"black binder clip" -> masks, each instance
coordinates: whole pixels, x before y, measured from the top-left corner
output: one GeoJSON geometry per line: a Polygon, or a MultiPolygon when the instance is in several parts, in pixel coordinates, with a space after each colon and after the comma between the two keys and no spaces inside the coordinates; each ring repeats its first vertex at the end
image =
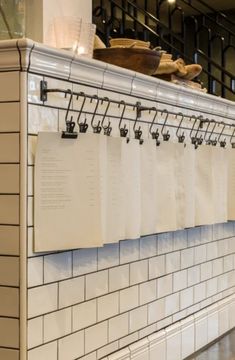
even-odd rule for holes
{"type": "Polygon", "coordinates": [[[75,122],[71,121],[70,121],[66,123],[66,131],[62,131],[62,136],[60,137],[70,139],[74,139],[78,137],[78,133],[74,131],[75,126],[75,122]]]}

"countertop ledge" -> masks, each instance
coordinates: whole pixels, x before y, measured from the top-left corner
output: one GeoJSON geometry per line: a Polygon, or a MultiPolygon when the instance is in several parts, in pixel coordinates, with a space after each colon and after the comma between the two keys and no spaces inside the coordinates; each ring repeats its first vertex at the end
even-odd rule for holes
{"type": "Polygon", "coordinates": [[[107,90],[115,91],[152,101],[157,101],[179,107],[182,106],[198,112],[204,112],[211,115],[224,116],[229,118],[235,121],[235,102],[190,89],[139,73],[125,69],[93,59],[88,59],[83,57],[75,56],[72,52],[58,49],[39,43],[29,39],[16,39],[0,41],[0,71],[27,71],[32,73],[41,74],[66,80],[107,90]]]}

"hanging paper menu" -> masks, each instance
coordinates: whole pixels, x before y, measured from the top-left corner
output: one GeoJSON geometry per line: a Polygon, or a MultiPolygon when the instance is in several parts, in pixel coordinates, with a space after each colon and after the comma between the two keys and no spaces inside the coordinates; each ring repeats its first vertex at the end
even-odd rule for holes
{"type": "Polygon", "coordinates": [[[233,148],[227,150],[228,162],[228,209],[228,220],[235,220],[235,149],[233,148]]]}
{"type": "Polygon", "coordinates": [[[101,160],[102,148],[105,144],[105,137],[94,134],[80,134],[78,139],[62,139],[60,133],[40,133],[38,139],[35,168],[35,251],[42,251],[61,250],[71,248],[103,246],[103,228],[101,212],[102,202],[100,189],[101,187],[101,168],[100,164],[101,160]]]}

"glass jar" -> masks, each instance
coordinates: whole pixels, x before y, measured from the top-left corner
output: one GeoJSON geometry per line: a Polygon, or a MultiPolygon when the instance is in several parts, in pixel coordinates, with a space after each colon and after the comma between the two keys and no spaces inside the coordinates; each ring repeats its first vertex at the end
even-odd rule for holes
{"type": "Polygon", "coordinates": [[[17,38],[21,38],[25,36],[25,0],[0,0],[0,40],[3,40],[17,38]]]}

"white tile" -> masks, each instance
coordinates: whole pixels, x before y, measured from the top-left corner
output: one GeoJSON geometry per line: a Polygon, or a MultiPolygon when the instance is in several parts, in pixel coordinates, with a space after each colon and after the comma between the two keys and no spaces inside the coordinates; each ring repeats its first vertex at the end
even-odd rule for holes
{"type": "Polygon", "coordinates": [[[19,284],[19,259],[18,257],[0,256],[0,285],[5,286],[3,285],[10,286],[18,286],[19,284]]]}
{"type": "Polygon", "coordinates": [[[129,314],[130,318],[129,319],[130,323],[129,324],[130,332],[133,332],[142,328],[146,326],[147,324],[147,305],[140,307],[131,311],[129,314]]]}
{"type": "Polygon", "coordinates": [[[205,245],[198,246],[194,248],[194,257],[195,265],[200,264],[198,263],[202,263],[206,261],[206,245],[204,244],[205,245]]]}
{"type": "Polygon", "coordinates": [[[200,265],[201,269],[201,281],[207,280],[208,279],[212,277],[212,261],[205,263],[200,265]]]}
{"type": "Polygon", "coordinates": [[[27,212],[28,213],[27,216],[27,225],[32,227],[34,224],[34,198],[32,197],[28,197],[27,212]]]}
{"type": "Polygon", "coordinates": [[[149,360],[155,360],[157,359],[166,360],[166,334],[164,330],[163,330],[151,335],[148,337],[149,341],[149,360]]]}
{"type": "Polygon", "coordinates": [[[0,347],[13,348],[19,348],[19,320],[17,319],[5,318],[1,318],[0,316],[0,347]]]}
{"type": "Polygon", "coordinates": [[[71,319],[71,308],[67,308],[67,309],[60,310],[44,316],[44,342],[48,342],[66,335],[70,333],[71,333],[71,326],[72,328],[71,319]]]}
{"type": "Polygon", "coordinates": [[[79,277],[59,282],[59,306],[60,308],[70,306],[81,302],[84,301],[85,297],[85,283],[83,275],[82,277],[79,277]]]}
{"type": "Polygon", "coordinates": [[[222,224],[214,224],[213,227],[213,240],[218,240],[224,238],[224,225],[222,224]]]}
{"type": "Polygon", "coordinates": [[[225,300],[219,304],[218,320],[219,322],[219,336],[220,336],[226,333],[229,329],[229,308],[228,303],[225,302],[225,300]]]}
{"type": "Polygon", "coordinates": [[[181,329],[179,324],[175,324],[166,329],[166,352],[167,354],[166,359],[169,360],[180,360],[182,359],[181,354],[181,329]]]}
{"type": "Polygon", "coordinates": [[[151,279],[159,277],[165,275],[166,272],[165,267],[165,255],[160,256],[154,257],[149,259],[149,279],[151,279]]]}
{"type": "Polygon", "coordinates": [[[225,238],[229,237],[233,237],[234,235],[234,223],[233,221],[229,221],[229,222],[223,224],[224,232],[224,234],[223,234],[225,238]]]}
{"type": "Polygon", "coordinates": [[[199,350],[200,349],[208,343],[208,339],[207,335],[208,331],[207,314],[207,311],[202,311],[195,315],[195,351],[199,350]]]}
{"type": "Polygon", "coordinates": [[[212,261],[212,273],[213,277],[216,276],[217,276],[223,273],[223,258],[219,258],[212,261]]]}
{"type": "Polygon", "coordinates": [[[131,359],[140,360],[148,360],[149,358],[149,353],[148,355],[149,349],[149,345],[148,338],[145,337],[145,338],[135,343],[130,345],[129,347],[131,354],[131,359]]]}
{"type": "Polygon", "coordinates": [[[178,230],[180,231],[175,231],[173,234],[173,249],[174,251],[186,248],[187,246],[187,230],[178,230]]]}
{"type": "Polygon", "coordinates": [[[171,273],[170,275],[164,276],[158,279],[157,280],[157,292],[158,298],[163,297],[172,293],[173,289],[173,277],[171,273]]]}
{"type": "Polygon", "coordinates": [[[178,311],[179,311],[180,306],[179,305],[179,293],[174,294],[170,295],[165,298],[165,316],[167,317],[178,311]]]}
{"type": "Polygon", "coordinates": [[[190,288],[183,290],[180,293],[180,308],[183,309],[184,309],[192,305],[193,305],[194,299],[193,287],[190,287],[190,288]]]}
{"type": "Polygon", "coordinates": [[[1,175],[0,180],[0,192],[1,194],[8,193],[8,194],[13,193],[19,193],[19,165],[15,164],[0,164],[0,171],[1,175]]]}
{"type": "Polygon", "coordinates": [[[209,343],[216,339],[219,335],[219,324],[218,311],[218,307],[217,305],[213,305],[209,308],[208,309],[208,343],[209,343]]]}
{"type": "Polygon", "coordinates": [[[73,251],[73,275],[75,276],[85,274],[92,272],[97,271],[97,249],[95,248],[91,248],[89,249],[85,249],[77,250],[73,251]]]}
{"type": "Polygon", "coordinates": [[[118,290],[129,286],[129,265],[121,265],[123,266],[116,267],[109,270],[109,290],[110,292],[118,290]]]}
{"type": "Polygon", "coordinates": [[[130,264],[130,285],[132,285],[140,283],[148,280],[148,260],[143,260],[135,262],[134,262],[130,264]]]}
{"type": "Polygon", "coordinates": [[[107,344],[108,342],[108,324],[106,320],[105,322],[103,322],[88,328],[85,331],[85,353],[86,353],[90,352],[107,344]]]}
{"type": "MultiPolygon", "coordinates": [[[[217,291],[220,292],[226,290],[229,286],[230,285],[229,282],[229,277],[231,281],[230,273],[226,273],[224,274],[223,274],[217,277],[217,287],[218,285],[217,291]]],[[[234,274],[232,274],[232,279],[234,284],[234,274]]]]}
{"type": "Polygon", "coordinates": [[[173,323],[177,322],[181,320],[187,316],[187,309],[183,309],[185,310],[182,310],[178,312],[172,316],[173,321],[171,322],[173,323]]]}
{"type": "Polygon", "coordinates": [[[3,255],[19,255],[19,227],[15,226],[0,226],[0,253],[3,255]]]}
{"type": "Polygon", "coordinates": [[[19,350],[8,349],[0,348],[0,357],[1,359],[12,360],[19,360],[19,350]]]}
{"type": "Polygon", "coordinates": [[[199,304],[196,304],[187,309],[187,316],[194,314],[196,314],[201,308],[201,303],[197,303],[199,304]]]}
{"type": "Polygon", "coordinates": [[[201,241],[201,235],[202,237],[201,231],[201,227],[194,227],[196,228],[191,228],[187,230],[188,234],[188,245],[189,247],[194,246],[200,245],[201,241]]]}
{"type": "Polygon", "coordinates": [[[72,253],[70,252],[65,252],[61,253],[44,256],[44,281],[45,283],[52,282],[65,279],[71,277],[72,275],[72,253]]]}
{"type": "Polygon", "coordinates": [[[157,240],[158,254],[162,254],[170,252],[173,250],[173,233],[163,233],[158,235],[157,240]]]}
{"type": "Polygon", "coordinates": [[[41,103],[40,98],[40,81],[44,79],[42,78],[44,77],[33,74],[28,74],[28,101],[32,103],[41,103]]]}
{"type": "Polygon", "coordinates": [[[28,259],[28,287],[31,287],[41,285],[43,284],[43,257],[39,256],[41,257],[36,257],[28,259]]]}
{"type": "Polygon", "coordinates": [[[30,320],[28,320],[27,325],[28,343],[28,349],[41,345],[43,342],[43,317],[38,317],[30,320]]]}
{"type": "Polygon", "coordinates": [[[200,265],[192,267],[187,270],[188,272],[188,286],[190,286],[195,285],[195,284],[200,282],[200,265]]]}
{"type": "Polygon", "coordinates": [[[0,201],[1,205],[0,210],[0,222],[1,224],[12,225],[18,225],[19,223],[19,196],[17,195],[0,195],[0,201]]]}
{"type": "Polygon", "coordinates": [[[206,285],[207,293],[206,293],[208,298],[209,297],[215,295],[217,292],[217,278],[213,278],[209,280],[207,280],[206,285]]]}
{"type": "Polygon", "coordinates": [[[27,167],[28,171],[28,196],[33,196],[34,192],[34,168],[33,166],[29,166],[27,167]]]}
{"type": "Polygon", "coordinates": [[[166,273],[171,273],[180,270],[180,251],[175,251],[177,252],[171,252],[173,253],[166,254],[166,273]]]}
{"type": "Polygon", "coordinates": [[[123,337],[127,335],[128,335],[128,325],[129,327],[128,318],[128,313],[127,313],[120,315],[113,318],[109,320],[108,330],[109,336],[109,342],[111,342],[115,340],[123,337]]]}
{"type": "Polygon", "coordinates": [[[231,271],[234,267],[234,255],[227,255],[229,256],[225,256],[224,259],[224,272],[231,271]]]}
{"type": "Polygon", "coordinates": [[[72,320],[73,327],[73,331],[79,330],[87,327],[96,323],[97,319],[97,308],[96,299],[93,300],[85,302],[75,306],[72,309],[72,316],[73,322],[72,320]]]}
{"type": "Polygon", "coordinates": [[[72,360],[81,356],[84,355],[84,331],[80,331],[72,334],[63,338],[59,340],[58,345],[58,359],[61,360],[72,360]]]}
{"type": "Polygon", "coordinates": [[[140,259],[148,258],[156,255],[157,253],[157,240],[156,235],[151,235],[153,236],[146,236],[140,239],[140,259]]]}
{"type": "Polygon", "coordinates": [[[202,226],[201,229],[201,237],[202,243],[206,243],[212,241],[213,237],[213,229],[212,225],[207,225],[209,226],[202,226]]]}
{"type": "Polygon", "coordinates": [[[139,291],[138,286],[133,286],[131,287],[120,291],[120,311],[121,313],[127,311],[136,307],[138,307],[139,303],[139,291]]]}
{"type": "Polygon", "coordinates": [[[153,302],[148,305],[148,324],[150,324],[154,322],[156,322],[164,318],[165,316],[165,299],[160,299],[153,302]]]}
{"type": "Polygon", "coordinates": [[[152,281],[147,282],[139,285],[140,303],[140,305],[142,305],[150,302],[155,300],[157,296],[157,285],[156,280],[152,280],[152,281]]]}
{"type": "Polygon", "coordinates": [[[139,239],[135,239],[137,240],[129,240],[121,241],[120,244],[120,264],[128,263],[134,261],[139,260],[140,248],[140,244],[139,239]]]}
{"type": "Polygon", "coordinates": [[[187,270],[184,270],[177,272],[173,274],[173,290],[174,292],[178,291],[187,287],[187,270]]]}
{"type": "Polygon", "coordinates": [[[145,338],[145,337],[150,335],[151,334],[152,334],[157,331],[157,324],[155,323],[146,327],[141,330],[139,330],[139,337],[140,339],[145,338]]]}
{"type": "Polygon", "coordinates": [[[195,336],[194,331],[194,320],[193,316],[191,316],[186,319],[181,321],[182,347],[182,359],[184,359],[190,355],[194,353],[194,340],[195,336]]]}
{"type": "Polygon", "coordinates": [[[136,332],[131,334],[127,336],[126,336],[119,340],[119,347],[122,348],[123,348],[132,343],[133,343],[138,340],[139,336],[138,338],[138,331],[136,332]]]}
{"type": "Polygon", "coordinates": [[[190,267],[194,265],[194,249],[192,248],[188,248],[190,249],[185,249],[181,251],[181,269],[187,268],[190,267]]]}
{"type": "Polygon", "coordinates": [[[119,294],[117,291],[116,293],[112,293],[105,296],[99,297],[97,300],[98,318],[98,322],[114,316],[118,314],[119,310],[119,294]]]}
{"type": "Polygon", "coordinates": [[[0,94],[0,101],[4,102],[5,101],[15,101],[19,100],[19,90],[20,92],[19,83],[19,72],[17,71],[11,71],[7,72],[1,72],[0,75],[0,83],[5,85],[1,87],[0,94]]]}
{"type": "Polygon", "coordinates": [[[0,162],[3,163],[15,163],[19,162],[19,134],[14,134],[16,133],[10,134],[1,134],[0,132],[0,162]]]}
{"type": "Polygon", "coordinates": [[[19,317],[19,289],[17,288],[5,287],[1,286],[0,289],[0,316],[13,317],[19,317]]]}
{"type": "Polygon", "coordinates": [[[102,248],[98,248],[98,270],[100,270],[112,267],[119,265],[119,245],[118,243],[116,244],[107,244],[102,248]]]}
{"type": "Polygon", "coordinates": [[[33,317],[53,311],[57,310],[57,303],[58,299],[57,295],[58,289],[58,285],[56,284],[50,284],[52,285],[47,285],[34,288],[28,290],[28,316],[29,318],[33,317]]]}
{"type": "Polygon", "coordinates": [[[204,282],[194,286],[194,302],[197,303],[205,299],[206,295],[206,282],[204,282]]]}
{"type": "Polygon", "coordinates": [[[165,328],[173,323],[173,317],[171,316],[167,317],[163,318],[165,319],[159,321],[158,323],[157,321],[157,331],[161,330],[165,328]]]}
{"type": "Polygon", "coordinates": [[[28,133],[32,134],[36,134],[40,131],[48,131],[46,132],[53,131],[58,131],[58,110],[54,108],[44,107],[43,106],[31,105],[29,103],[28,108],[28,133]]]}
{"type": "Polygon", "coordinates": [[[57,360],[57,343],[55,340],[54,342],[50,342],[50,343],[36,348],[28,351],[28,360],[57,360]]]}
{"type": "Polygon", "coordinates": [[[114,341],[116,342],[113,342],[97,350],[97,359],[101,359],[102,357],[102,359],[106,356],[112,353],[117,351],[119,349],[119,345],[118,341],[114,341]]]}
{"type": "Polygon", "coordinates": [[[231,251],[231,249],[229,245],[229,239],[224,239],[217,241],[218,251],[218,256],[223,256],[228,255],[231,251]]]}
{"type": "MultiPolygon", "coordinates": [[[[221,275],[222,278],[227,286],[225,287],[234,287],[235,285],[235,271],[233,271],[235,270],[231,271],[228,273],[221,275]]],[[[219,282],[219,277],[218,279],[218,284],[219,282]]]]}
{"type": "Polygon", "coordinates": [[[20,103],[16,102],[12,102],[10,103],[0,103],[0,115],[1,119],[0,126],[0,132],[16,132],[20,130],[20,112],[19,107],[20,109],[20,103]]]}
{"type": "Polygon", "coordinates": [[[35,162],[35,158],[37,143],[37,136],[28,136],[28,165],[33,165],[35,162]]]}
{"type": "MultiPolygon", "coordinates": [[[[49,93],[48,96],[47,104],[48,106],[61,107],[67,108],[69,97],[65,98],[63,93],[59,93],[55,92],[56,93],[49,93]]],[[[45,80],[48,82],[48,88],[53,88],[68,89],[72,89],[72,85],[70,82],[61,80],[54,78],[47,77],[45,80]]]]}
{"type": "Polygon", "coordinates": [[[217,242],[212,242],[207,244],[207,261],[217,258],[218,254],[217,242]]]}
{"type": "Polygon", "coordinates": [[[104,271],[99,271],[99,272],[86,275],[85,296],[86,300],[103,295],[107,293],[108,293],[108,270],[102,270],[104,271]]]}

